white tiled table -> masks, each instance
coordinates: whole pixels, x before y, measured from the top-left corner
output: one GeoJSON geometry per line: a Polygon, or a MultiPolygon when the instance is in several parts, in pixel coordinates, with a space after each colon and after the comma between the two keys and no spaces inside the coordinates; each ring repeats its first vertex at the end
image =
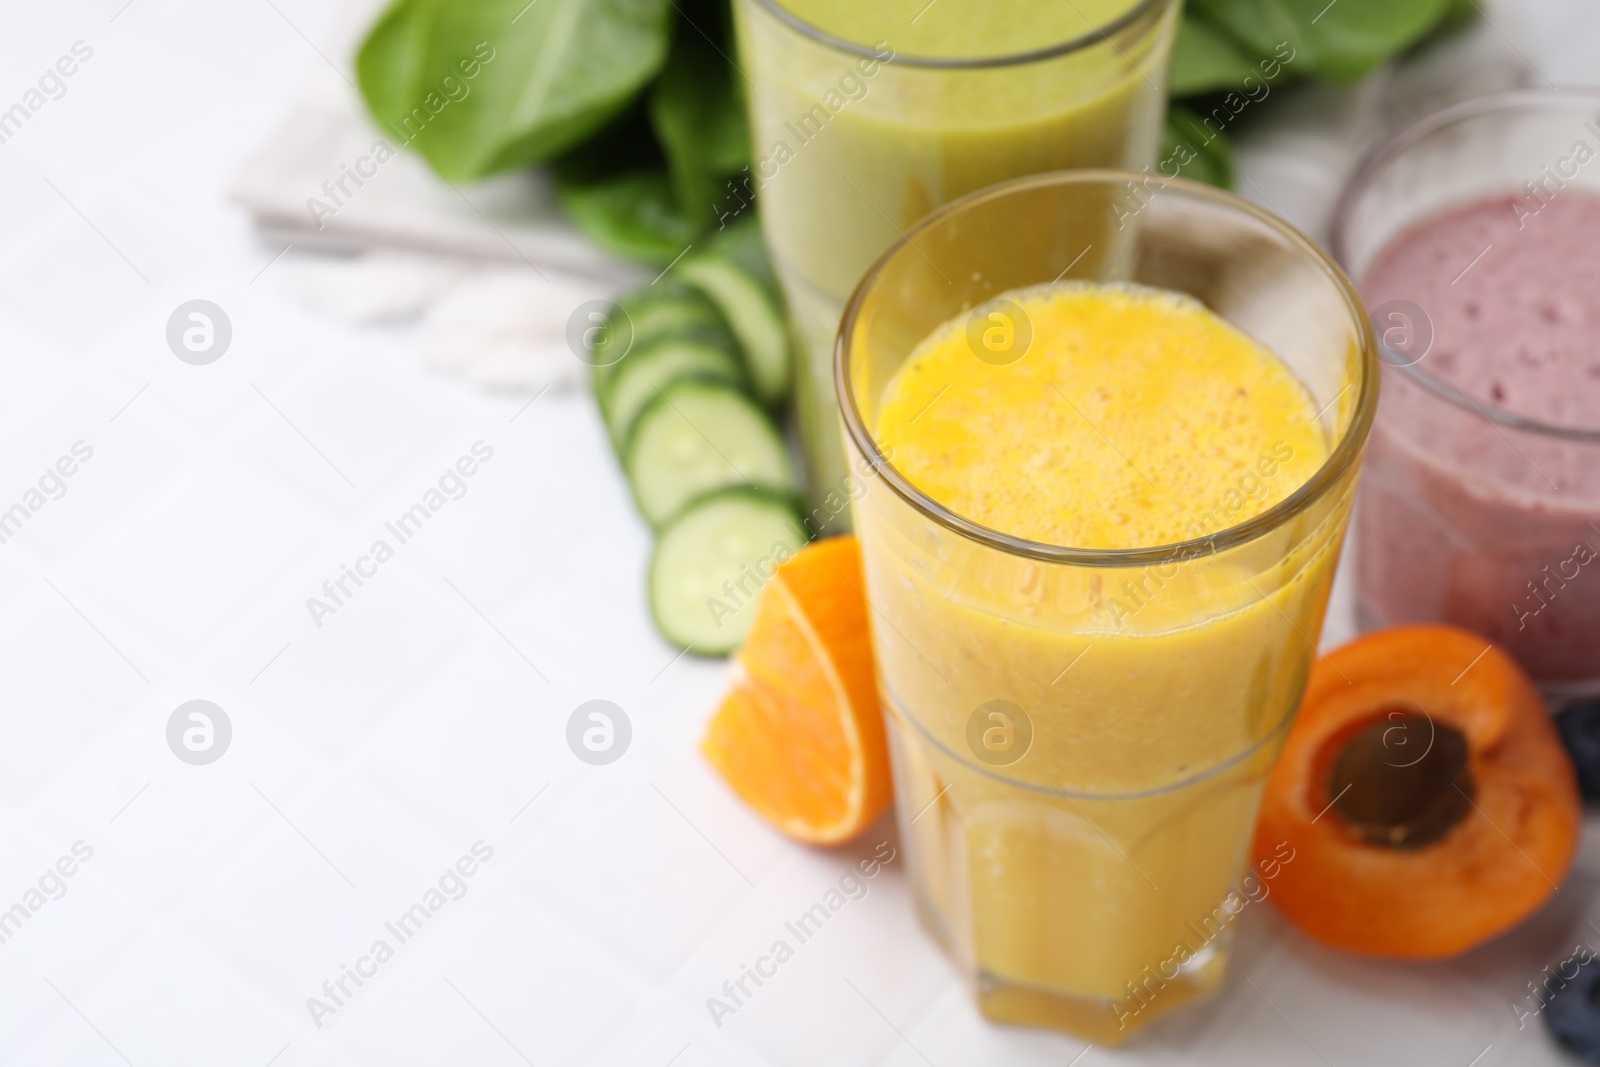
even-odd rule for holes
{"type": "MultiPolygon", "coordinates": [[[[1595,848],[1555,904],[1515,937],[1451,965],[1381,966],[1319,950],[1284,927],[1268,907],[1251,909],[1228,990],[1209,1010],[1172,1019],[1123,1052],[984,1024],[914,921],[896,862],[719,1029],[705,1004],[887,832],[836,854],[792,846],[744,811],[696,755],[695,740],[722,687],[722,665],[677,658],[648,625],[640,592],[648,544],[586,397],[495,398],[417,369],[415,329],[353,329],[307,315],[273,286],[272,250],[257,247],[220,192],[230,171],[280,114],[333,16],[311,0],[80,0],[7,8],[0,37],[0,108],[81,38],[95,56],[0,152],[0,508],[8,507],[79,439],[94,455],[0,552],[0,910],[12,906],[78,841],[94,851],[0,948],[0,1063],[73,1065],[506,1064],[707,1065],[1215,1063],[1423,1063],[1453,1066],[1555,1062],[1539,1029],[1518,1032],[1506,1003],[1594,919],[1595,848]],[[480,440],[494,450],[467,486],[318,628],[304,604],[480,440]],[[635,739],[620,762],[591,768],[566,749],[565,720],[581,701],[604,697],[628,710],[635,739]],[[179,363],[163,342],[167,315],[195,296],[224,306],[235,330],[230,351],[209,367],[179,363]],[[198,697],[225,708],[235,736],[220,762],[190,767],[168,751],[164,724],[178,704],[198,697]],[[404,944],[385,930],[480,841],[493,852],[404,944]],[[316,1025],[306,1004],[384,938],[397,950],[383,963],[316,1025]]],[[[1552,78],[1589,78],[1600,18],[1574,4],[1527,8],[1524,30],[1552,78]]]]}

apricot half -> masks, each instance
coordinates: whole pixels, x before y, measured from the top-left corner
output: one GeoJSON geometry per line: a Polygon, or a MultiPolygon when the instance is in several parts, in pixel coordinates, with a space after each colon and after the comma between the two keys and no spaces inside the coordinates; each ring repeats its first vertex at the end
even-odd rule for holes
{"type": "Polygon", "coordinates": [[[1408,626],[1372,633],[1333,652],[1313,666],[1302,707],[1266,790],[1253,848],[1258,861],[1292,847],[1294,860],[1282,864],[1271,897],[1291,923],[1316,940],[1348,951],[1397,958],[1436,958],[1456,955],[1518,923],[1552,895],[1570,868],[1578,842],[1582,808],[1572,767],[1538,692],[1510,656],[1481,637],[1447,626],[1408,626]]]}

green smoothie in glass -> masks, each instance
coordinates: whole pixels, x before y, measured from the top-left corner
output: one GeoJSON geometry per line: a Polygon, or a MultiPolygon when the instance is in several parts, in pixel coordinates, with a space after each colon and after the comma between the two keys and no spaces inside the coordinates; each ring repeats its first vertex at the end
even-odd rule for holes
{"type": "MultiPolygon", "coordinates": [[[[1167,66],[1180,6],[1175,0],[738,0],[735,6],[752,126],[751,186],[760,192],[764,231],[789,302],[798,351],[796,381],[802,436],[816,499],[848,491],[832,375],[833,346],[844,302],[867,267],[910,226],[943,203],[1008,178],[1061,169],[1111,166],[1135,170],[1155,164],[1164,116],[1167,66]]],[[[841,533],[845,515],[830,528],[814,532],[841,533]]]]}

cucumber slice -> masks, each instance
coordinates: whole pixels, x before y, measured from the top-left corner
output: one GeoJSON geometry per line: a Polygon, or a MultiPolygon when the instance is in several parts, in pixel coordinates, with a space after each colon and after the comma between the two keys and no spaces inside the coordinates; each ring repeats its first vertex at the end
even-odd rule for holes
{"type": "Polygon", "coordinates": [[[666,385],[638,417],[623,453],[623,464],[642,514],[658,528],[694,499],[714,490],[735,486],[752,486],[786,494],[797,491],[795,472],[784,441],[767,415],[743,393],[723,383],[690,379],[666,385]]]}
{"type": "Polygon", "coordinates": [[[708,254],[684,261],[676,270],[679,278],[700,289],[722,312],[743,350],[747,369],[757,397],[765,404],[776,405],[786,397],[791,379],[791,352],[781,306],[770,289],[731,259],[718,255],[708,254]]]}
{"type": "Polygon", "coordinates": [[[598,342],[590,352],[596,393],[601,396],[628,357],[647,348],[662,337],[701,333],[718,338],[730,337],[722,314],[704,294],[694,287],[672,280],[664,280],[658,284],[642,288],[622,298],[608,316],[598,342]]]}
{"type": "Polygon", "coordinates": [[[620,364],[601,397],[601,406],[615,445],[621,449],[641,411],[672,382],[691,377],[720,381],[736,387],[744,387],[745,378],[741,363],[728,346],[709,342],[702,337],[662,338],[643,350],[631,352],[620,364]]]}
{"type": "Polygon", "coordinates": [[[754,216],[746,216],[733,224],[712,234],[704,246],[704,251],[730,260],[761,283],[773,299],[781,304],[781,296],[776,274],[767,252],[758,218],[754,216]]]}
{"type": "Polygon", "coordinates": [[[735,488],[712,494],[693,503],[663,531],[653,553],[648,576],[648,596],[653,617],[663,637],[700,655],[724,655],[739,647],[753,621],[755,596],[781,563],[807,543],[805,533],[789,500],[758,490],[735,488]]]}

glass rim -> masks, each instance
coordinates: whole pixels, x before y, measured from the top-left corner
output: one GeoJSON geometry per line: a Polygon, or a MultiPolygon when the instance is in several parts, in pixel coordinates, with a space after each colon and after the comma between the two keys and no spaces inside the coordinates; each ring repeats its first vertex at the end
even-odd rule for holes
{"type": "MultiPolygon", "coordinates": [[[[1548,110],[1583,104],[1600,113],[1600,89],[1580,87],[1531,87],[1490,93],[1464,100],[1424,115],[1395,131],[1364,155],[1344,185],[1337,200],[1330,227],[1330,251],[1343,269],[1352,266],[1348,232],[1361,197],[1389,163],[1430,135],[1457,122],[1497,112],[1548,110]]],[[[1539,436],[1600,444],[1600,429],[1551,423],[1519,414],[1487,400],[1471,398],[1461,389],[1421,368],[1421,361],[1409,362],[1384,358],[1382,362],[1405,376],[1411,382],[1465,412],[1477,414],[1498,425],[1539,436]]],[[[1410,219],[1413,224],[1429,217],[1423,214],[1410,219]]]]}
{"type": "Polygon", "coordinates": [[[1372,324],[1352,283],[1328,253],[1284,219],[1227,191],[1185,179],[1165,179],[1156,197],[1170,191],[1243,214],[1268,227],[1319,268],[1343,299],[1360,346],[1360,373],[1351,421],[1321,466],[1291,494],[1252,518],[1203,537],[1162,545],[1124,549],[1091,549],[1056,545],[1007,534],[968,519],[929,497],[906,478],[883,452],[862,416],[851,380],[851,344],[865,300],[890,262],[920,233],[978,205],[1033,189],[1052,186],[1124,183],[1144,179],[1144,172],[1099,169],[1050,172],[1006,181],[978,190],[942,206],[908,229],[864,274],[847,303],[835,343],[834,375],[841,416],[847,434],[882,481],[916,511],[965,538],[1012,555],[1058,564],[1108,568],[1143,566],[1190,559],[1245,544],[1285,525],[1328,494],[1360,457],[1375,416],[1379,381],[1378,347],[1372,324]]]}
{"type": "Polygon", "coordinates": [[[812,41],[848,55],[915,68],[951,70],[966,70],[1018,66],[1066,55],[1109,40],[1111,35],[1137,22],[1155,9],[1175,5],[1179,0],[1139,0],[1127,12],[1074,38],[1025,52],[983,57],[947,57],[904,55],[897,52],[887,61],[872,48],[829,33],[785,8],[779,0],[750,0],[757,6],[812,41]]]}

